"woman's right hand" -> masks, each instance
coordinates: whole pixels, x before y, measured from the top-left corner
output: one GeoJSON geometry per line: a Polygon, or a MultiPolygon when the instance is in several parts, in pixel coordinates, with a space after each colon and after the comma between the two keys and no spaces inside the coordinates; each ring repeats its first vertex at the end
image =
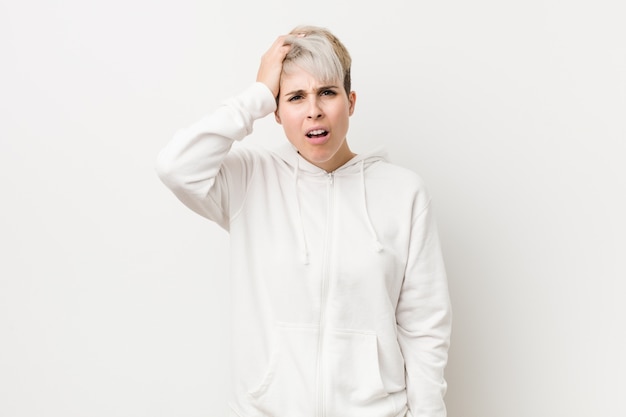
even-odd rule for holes
{"type": "Polygon", "coordinates": [[[287,54],[291,48],[291,44],[284,44],[289,35],[283,35],[278,37],[261,58],[261,63],[258,70],[256,81],[264,83],[272,92],[275,98],[278,96],[280,85],[280,79],[282,71],[283,62],[287,54]]]}

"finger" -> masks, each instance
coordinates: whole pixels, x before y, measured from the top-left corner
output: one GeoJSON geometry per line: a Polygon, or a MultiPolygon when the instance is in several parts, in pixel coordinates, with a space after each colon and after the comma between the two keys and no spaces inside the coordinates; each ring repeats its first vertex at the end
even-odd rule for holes
{"type": "Polygon", "coordinates": [[[272,46],[275,47],[279,47],[288,45],[288,43],[284,42],[287,40],[288,36],[289,35],[282,35],[278,37],[277,37],[272,46]]]}

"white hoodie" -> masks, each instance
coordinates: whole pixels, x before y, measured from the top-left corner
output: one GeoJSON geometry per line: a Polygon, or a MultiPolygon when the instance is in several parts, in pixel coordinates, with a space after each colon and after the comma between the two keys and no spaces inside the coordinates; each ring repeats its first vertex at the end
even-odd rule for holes
{"type": "Polygon", "coordinates": [[[232,384],[230,406],[233,417],[442,417],[446,415],[443,398],[446,388],[443,372],[447,361],[451,321],[451,311],[439,240],[430,207],[430,199],[420,178],[413,172],[386,162],[381,155],[359,155],[330,174],[303,159],[289,143],[275,153],[232,144],[252,133],[253,122],[275,111],[276,101],[267,87],[257,82],[209,116],[177,134],[159,155],[157,166],[158,175],[185,205],[230,231],[232,299],[232,384]]]}

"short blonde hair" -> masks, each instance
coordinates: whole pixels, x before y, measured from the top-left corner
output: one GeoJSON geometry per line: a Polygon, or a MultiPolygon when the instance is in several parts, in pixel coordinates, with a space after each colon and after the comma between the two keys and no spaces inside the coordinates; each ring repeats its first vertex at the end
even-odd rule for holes
{"type": "Polygon", "coordinates": [[[347,95],[351,90],[351,79],[350,75],[351,63],[351,56],[341,41],[327,29],[314,26],[298,26],[292,30],[286,42],[292,46],[283,63],[283,73],[290,73],[296,66],[310,73],[323,82],[333,82],[338,80],[342,82],[347,95]]]}

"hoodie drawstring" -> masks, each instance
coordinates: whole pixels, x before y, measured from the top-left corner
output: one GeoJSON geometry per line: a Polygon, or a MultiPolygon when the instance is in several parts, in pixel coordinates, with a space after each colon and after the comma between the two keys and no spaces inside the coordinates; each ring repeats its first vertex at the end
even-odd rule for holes
{"type": "Polygon", "coordinates": [[[376,232],[374,228],[369,214],[366,195],[365,177],[364,170],[364,160],[360,160],[360,170],[362,186],[362,192],[365,215],[369,229],[374,241],[374,250],[378,253],[382,251],[383,247],[379,240],[376,232]]]}
{"type": "Polygon", "coordinates": [[[301,259],[304,265],[309,265],[309,256],[304,227],[302,216],[301,207],[299,196],[298,186],[299,168],[299,158],[296,158],[296,164],[294,170],[294,188],[296,200],[298,220],[299,220],[299,236],[298,236],[300,243],[301,259]]]}
{"type": "MultiPolygon", "coordinates": [[[[298,237],[300,248],[301,261],[305,265],[309,265],[309,254],[301,208],[298,186],[299,174],[299,158],[296,158],[296,161],[294,169],[294,187],[298,219],[299,224],[298,231],[298,237]]],[[[375,252],[380,253],[383,249],[374,227],[368,210],[366,189],[364,167],[364,160],[360,160],[360,174],[363,203],[365,217],[369,231],[373,239],[373,247],[375,252]]]]}

